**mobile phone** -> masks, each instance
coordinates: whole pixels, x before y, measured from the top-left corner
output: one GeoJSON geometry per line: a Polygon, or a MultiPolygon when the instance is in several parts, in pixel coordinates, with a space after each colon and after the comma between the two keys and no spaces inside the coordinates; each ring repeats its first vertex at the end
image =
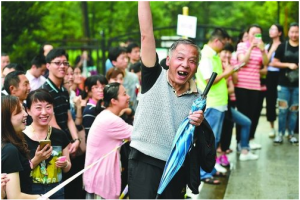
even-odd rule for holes
{"type": "Polygon", "coordinates": [[[260,34],[255,34],[255,38],[257,41],[261,41],[262,39],[262,35],[260,34]]]}
{"type": "Polygon", "coordinates": [[[45,146],[48,144],[50,144],[51,147],[51,140],[41,140],[39,141],[40,147],[42,150],[44,147],[45,146]]]}
{"type": "Polygon", "coordinates": [[[66,156],[62,156],[56,159],[59,161],[64,162],[66,160],[66,156]]]}
{"type": "Polygon", "coordinates": [[[234,67],[234,71],[238,71],[241,67],[245,66],[245,62],[242,63],[238,65],[239,66],[234,67]]]}

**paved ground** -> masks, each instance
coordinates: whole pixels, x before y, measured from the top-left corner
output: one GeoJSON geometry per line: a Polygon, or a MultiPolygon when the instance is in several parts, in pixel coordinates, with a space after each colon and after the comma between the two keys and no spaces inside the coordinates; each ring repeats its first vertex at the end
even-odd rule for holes
{"type": "Polygon", "coordinates": [[[290,144],[286,137],[284,140],[284,144],[277,146],[273,146],[273,139],[268,138],[268,133],[270,128],[265,116],[261,116],[256,133],[256,142],[262,144],[262,149],[253,151],[253,153],[257,154],[261,157],[256,161],[240,161],[236,158],[240,155],[236,153],[236,146],[235,135],[233,135],[232,139],[231,147],[234,151],[230,154],[228,156],[231,163],[231,169],[227,178],[221,178],[221,185],[211,185],[202,183],[199,189],[201,190],[199,195],[188,194],[194,199],[299,199],[299,146],[295,146],[290,144]]]}

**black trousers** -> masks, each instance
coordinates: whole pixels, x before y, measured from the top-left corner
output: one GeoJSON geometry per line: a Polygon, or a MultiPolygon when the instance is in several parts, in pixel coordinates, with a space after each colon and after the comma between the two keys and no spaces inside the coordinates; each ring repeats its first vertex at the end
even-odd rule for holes
{"type": "Polygon", "coordinates": [[[277,116],[276,112],[277,94],[277,89],[279,76],[279,72],[268,71],[268,73],[266,79],[266,84],[267,88],[266,95],[266,109],[267,121],[272,122],[274,122],[275,121],[277,116]]]}
{"type": "MultiPolygon", "coordinates": [[[[128,166],[128,175],[129,197],[131,199],[155,199],[157,194],[158,187],[163,173],[165,162],[146,155],[133,148],[131,148],[128,166]]],[[[159,198],[164,199],[183,199],[186,192],[186,173],[183,167],[182,167],[173,178],[160,196],[159,198]]]]}
{"type": "MultiPolygon", "coordinates": [[[[85,191],[83,188],[83,183],[82,174],[65,186],[65,199],[85,199],[85,191]]],[[[63,173],[63,180],[65,180],[71,177],[84,168],[85,158],[85,154],[81,155],[72,159],[71,160],[72,166],[69,172],[65,173],[63,173]]]]}
{"type": "Polygon", "coordinates": [[[225,113],[224,121],[223,124],[222,129],[220,142],[221,150],[224,152],[230,148],[231,141],[233,128],[234,126],[234,122],[232,120],[231,111],[230,113],[230,108],[228,105],[228,109],[225,113]]]}
{"type": "MultiPolygon", "coordinates": [[[[256,125],[252,122],[258,119],[256,119],[257,111],[259,104],[259,101],[260,91],[244,89],[245,88],[235,88],[236,101],[237,109],[242,113],[248,117],[251,121],[251,128],[250,132],[249,139],[253,139],[254,137],[257,124],[257,122],[256,125]]],[[[240,140],[240,126],[237,125],[237,132],[236,136],[237,138],[237,142],[241,141],[240,140]]]]}

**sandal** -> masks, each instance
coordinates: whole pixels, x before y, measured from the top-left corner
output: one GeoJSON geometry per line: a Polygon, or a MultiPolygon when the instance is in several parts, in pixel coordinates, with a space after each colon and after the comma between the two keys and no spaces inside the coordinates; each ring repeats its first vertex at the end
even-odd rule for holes
{"type": "Polygon", "coordinates": [[[215,177],[226,177],[227,176],[226,173],[218,172],[218,170],[214,176],[215,177]]]}
{"type": "Polygon", "coordinates": [[[201,179],[201,181],[208,184],[219,185],[220,183],[220,181],[219,180],[214,178],[215,177],[211,177],[207,178],[201,179]]]}

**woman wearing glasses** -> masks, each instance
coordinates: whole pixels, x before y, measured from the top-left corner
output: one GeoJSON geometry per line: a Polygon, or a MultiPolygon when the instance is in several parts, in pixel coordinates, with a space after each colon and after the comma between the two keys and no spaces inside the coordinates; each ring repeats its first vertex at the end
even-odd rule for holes
{"type": "MultiPolygon", "coordinates": [[[[33,183],[32,186],[32,193],[44,194],[61,183],[62,179],[62,172],[66,173],[70,170],[71,166],[68,147],[69,143],[66,133],[48,125],[53,115],[53,98],[47,90],[43,89],[37,89],[37,90],[30,92],[27,98],[27,109],[30,116],[32,117],[33,121],[31,125],[26,127],[24,136],[28,145],[30,152],[32,171],[30,175],[33,183]],[[50,140],[51,144],[46,144],[46,146],[42,147],[40,141],[43,140],[50,140]]],[[[64,199],[64,188],[60,190],[50,197],[50,199],[64,199]]]]}
{"type": "Polygon", "coordinates": [[[88,97],[88,102],[85,107],[83,111],[83,119],[82,123],[85,128],[86,139],[87,137],[90,129],[95,119],[97,114],[96,111],[96,106],[99,100],[103,99],[103,90],[107,82],[106,78],[102,75],[94,75],[89,77],[85,80],[83,96],[84,99],[88,97]]]}
{"type": "Polygon", "coordinates": [[[121,169],[119,149],[110,153],[115,148],[121,145],[124,139],[129,139],[132,133],[133,127],[129,125],[118,116],[121,110],[129,106],[130,97],[126,92],[124,87],[118,83],[111,83],[105,86],[104,91],[103,106],[104,104],[105,109],[99,113],[91,127],[87,140],[87,147],[85,164],[85,168],[101,158],[104,158],[92,168],[86,171],[83,176],[84,183],[87,193],[86,198],[89,199],[99,198],[112,199],[118,199],[121,192],[121,169]]]}
{"type": "Polygon", "coordinates": [[[1,96],[1,120],[2,118],[1,135],[1,163],[2,167],[1,169],[1,173],[6,173],[9,180],[6,184],[6,190],[0,190],[4,192],[7,199],[36,199],[40,197],[40,195],[28,195],[31,191],[31,187],[30,172],[31,171],[29,159],[29,151],[26,144],[24,137],[22,133],[26,126],[26,122],[27,114],[18,98],[14,96],[1,96]]]}

